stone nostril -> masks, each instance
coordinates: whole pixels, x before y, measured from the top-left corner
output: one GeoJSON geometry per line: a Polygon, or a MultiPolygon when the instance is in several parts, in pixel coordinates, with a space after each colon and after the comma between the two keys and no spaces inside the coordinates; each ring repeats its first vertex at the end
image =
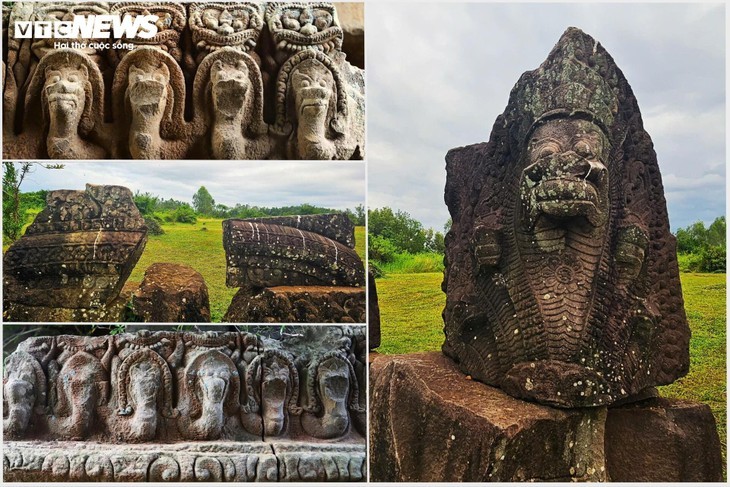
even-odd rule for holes
{"type": "Polygon", "coordinates": [[[596,185],[599,185],[603,183],[607,175],[607,170],[604,165],[597,161],[590,161],[586,160],[584,168],[585,168],[583,175],[584,179],[596,185]]]}
{"type": "Polygon", "coordinates": [[[542,180],[544,175],[544,171],[542,167],[538,163],[534,163],[526,168],[524,171],[525,176],[534,183],[538,183],[542,180]]]}

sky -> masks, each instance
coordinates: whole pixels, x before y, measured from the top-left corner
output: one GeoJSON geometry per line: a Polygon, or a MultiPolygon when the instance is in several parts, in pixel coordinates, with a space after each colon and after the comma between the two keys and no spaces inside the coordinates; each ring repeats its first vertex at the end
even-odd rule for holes
{"type": "Polygon", "coordinates": [[[441,231],[449,215],[443,199],[445,180],[445,153],[451,148],[487,141],[495,118],[505,110],[511,89],[523,72],[539,67],[567,27],[578,27],[602,43],[627,78],[638,101],[646,129],[654,142],[667,200],[670,224],[673,231],[699,220],[709,223],[716,217],[725,214],[725,4],[423,4],[387,2],[366,4],[366,56],[368,137],[368,202],[370,209],[385,206],[406,211],[425,226],[441,231]]]}
{"type": "Polygon", "coordinates": [[[22,184],[22,191],[34,191],[42,189],[84,189],[86,183],[121,185],[127,187],[133,191],[148,192],[166,199],[171,198],[191,203],[193,195],[200,186],[205,186],[217,203],[232,206],[238,203],[254,206],[278,207],[307,203],[317,206],[342,210],[365,204],[365,165],[357,162],[257,161],[196,161],[164,162],[126,161],[96,163],[84,162],[66,163],[64,169],[52,170],[36,167],[22,184]]]}

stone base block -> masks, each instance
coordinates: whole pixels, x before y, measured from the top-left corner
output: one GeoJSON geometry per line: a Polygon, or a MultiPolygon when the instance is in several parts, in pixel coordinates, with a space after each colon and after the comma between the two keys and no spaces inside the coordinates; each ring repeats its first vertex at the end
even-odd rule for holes
{"type": "Polygon", "coordinates": [[[280,286],[260,289],[242,288],[234,297],[224,318],[225,322],[248,323],[266,323],[270,322],[289,323],[365,323],[366,298],[365,288],[355,287],[313,286],[280,286]]]}
{"type": "Polygon", "coordinates": [[[193,442],[181,443],[124,445],[84,442],[7,441],[4,445],[3,481],[8,482],[77,482],[94,481],[117,482],[230,482],[304,480],[331,481],[362,480],[366,478],[365,444],[328,444],[297,442],[265,443],[215,442],[193,442]]]}
{"type": "Polygon", "coordinates": [[[498,389],[472,380],[463,374],[451,360],[437,352],[392,356],[379,355],[371,362],[370,449],[371,480],[376,481],[592,481],[613,480],[638,481],[721,480],[720,453],[714,419],[705,406],[664,399],[649,399],[640,403],[609,410],[605,408],[557,409],[516,399],[498,389]],[[652,428],[649,442],[636,441],[647,429],[652,428]],[[697,455],[705,455],[706,461],[692,461],[697,455]],[[682,444],[680,439],[689,437],[693,440],[682,444]],[[643,422],[650,418],[654,424],[650,426],[643,422]],[[645,468],[652,469],[651,473],[637,471],[645,468]]]}
{"type": "Polygon", "coordinates": [[[126,316],[128,311],[126,307],[127,298],[119,297],[108,304],[97,308],[72,308],[33,306],[12,302],[4,302],[3,317],[5,322],[120,322],[127,321],[126,316]]]}
{"type": "Polygon", "coordinates": [[[211,322],[208,288],[201,274],[189,266],[170,263],[155,263],[147,268],[141,285],[134,293],[132,303],[132,309],[138,321],[149,322],[211,322]]]}

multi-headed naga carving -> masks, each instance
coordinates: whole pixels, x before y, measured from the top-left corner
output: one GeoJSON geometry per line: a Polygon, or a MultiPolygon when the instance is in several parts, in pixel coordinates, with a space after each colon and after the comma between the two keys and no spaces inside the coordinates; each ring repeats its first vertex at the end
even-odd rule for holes
{"type": "Polygon", "coordinates": [[[334,5],[326,3],[261,4],[253,2],[206,2],[186,4],[174,2],[140,2],[90,3],[58,2],[35,4],[16,2],[9,13],[9,25],[21,21],[69,21],[80,15],[118,15],[123,20],[110,33],[120,39],[15,39],[14,28],[8,29],[8,48],[3,72],[4,156],[9,159],[59,158],[70,159],[130,158],[151,159],[364,159],[364,73],[346,61],[342,46],[343,32],[339,25],[334,5]],[[135,16],[157,16],[156,34],[131,36],[121,25],[135,26],[135,16]]]}
{"type": "Polygon", "coordinates": [[[564,407],[605,405],[638,394],[652,386],[670,383],[687,372],[689,334],[679,281],[674,237],[670,234],[660,174],[649,136],[643,129],[636,99],[622,73],[600,44],[576,28],[567,30],[541,67],[522,76],[513,90],[505,113],[497,119],[489,143],[453,150],[447,157],[446,201],[455,224],[447,238],[444,290],[447,294],[444,352],[476,379],[502,387],[512,395],[564,407]]]}
{"type": "Polygon", "coordinates": [[[246,373],[246,382],[247,402],[241,406],[241,416],[244,426],[247,430],[265,436],[279,436],[286,432],[290,416],[300,414],[301,409],[297,404],[299,396],[299,376],[290,354],[279,350],[270,349],[255,357],[248,365],[246,373]]]}
{"type": "MultiPolygon", "coordinates": [[[[320,472],[322,465],[343,465],[346,473],[351,457],[359,470],[364,448],[363,432],[349,427],[363,411],[357,404],[359,381],[354,367],[363,368],[364,360],[354,343],[364,341],[363,327],[339,327],[287,328],[294,340],[249,333],[193,333],[164,331],[94,337],[71,336],[37,337],[26,340],[5,360],[3,391],[6,474],[15,479],[150,481],[202,480],[207,481],[240,481],[309,478],[328,479],[349,478],[320,472]],[[291,472],[277,470],[280,445],[286,462],[299,467],[291,472]],[[299,377],[314,374],[307,394],[301,390],[299,377]],[[303,408],[308,410],[311,418],[299,420],[303,408]],[[314,438],[333,438],[324,446],[314,438]]],[[[277,334],[281,327],[257,331],[277,334]]]]}
{"type": "Polygon", "coordinates": [[[3,312],[7,321],[106,321],[120,319],[115,314],[121,315],[119,296],[121,289],[143,251],[146,241],[146,226],[134,203],[129,189],[118,186],[103,186],[87,185],[85,191],[58,190],[50,192],[47,197],[47,207],[40,212],[23,237],[14,243],[5,253],[3,275],[4,283],[3,312]]]}

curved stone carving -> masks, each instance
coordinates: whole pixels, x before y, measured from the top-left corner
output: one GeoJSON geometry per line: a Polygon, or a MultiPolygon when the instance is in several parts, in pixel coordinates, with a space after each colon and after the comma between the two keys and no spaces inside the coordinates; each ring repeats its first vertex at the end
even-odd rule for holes
{"type": "Polygon", "coordinates": [[[489,143],[452,150],[447,156],[446,199],[454,224],[446,239],[446,268],[443,288],[447,295],[444,352],[458,362],[461,370],[478,380],[500,387],[514,396],[561,407],[599,406],[637,395],[651,386],[670,383],[687,372],[689,334],[678,275],[674,237],[670,234],[660,174],[649,136],[644,130],[636,101],[621,71],[599,43],[576,28],[568,29],[540,68],[524,74],[512,91],[505,113],[497,119],[489,143]]]}
{"type": "Polygon", "coordinates": [[[26,93],[25,102],[26,126],[36,122],[38,116],[42,117],[47,134],[45,141],[48,156],[55,159],[76,159],[90,157],[104,157],[105,152],[93,142],[98,136],[97,131],[102,127],[104,110],[102,73],[89,56],[71,49],[59,49],[51,52],[43,57],[35,70],[26,93]]]}
{"type": "Polygon", "coordinates": [[[289,415],[300,415],[301,409],[297,404],[299,396],[299,376],[291,357],[283,351],[273,350],[268,350],[254,358],[248,366],[246,376],[247,403],[241,406],[241,420],[248,431],[266,436],[278,436],[286,431],[289,415]]]}
{"type": "Polygon", "coordinates": [[[216,2],[204,2],[190,4],[188,23],[192,32],[192,39],[198,52],[196,60],[199,64],[204,57],[224,47],[230,47],[242,52],[251,52],[256,46],[263,27],[263,10],[262,5],[251,2],[230,3],[216,2]]]}
{"type": "Polygon", "coordinates": [[[114,469],[111,460],[106,454],[100,453],[90,454],[84,465],[85,475],[94,480],[110,482],[114,480],[114,469]]]}
{"type": "Polygon", "coordinates": [[[4,363],[3,397],[6,404],[5,409],[6,417],[3,418],[3,432],[6,438],[22,437],[27,430],[33,412],[43,413],[46,403],[46,376],[39,362],[29,353],[22,351],[16,351],[7,357],[4,363]]]}
{"type": "MultiPolygon", "coordinates": [[[[66,21],[72,21],[76,16],[109,15],[109,3],[96,1],[84,2],[50,1],[38,3],[33,13],[33,20],[45,22],[66,21]]],[[[77,42],[85,47],[74,48],[76,52],[91,57],[97,65],[102,62],[103,51],[94,47],[94,43],[85,38],[80,34],[76,39],[62,38],[55,38],[52,28],[49,37],[34,39],[30,48],[39,60],[56,50],[55,46],[56,42],[77,42]]]]}
{"type": "Polygon", "coordinates": [[[114,114],[116,120],[124,121],[123,125],[128,125],[128,152],[134,159],[160,159],[164,150],[169,150],[164,142],[178,140],[186,136],[186,128],[183,116],[185,93],[185,84],[183,74],[177,62],[168,54],[161,50],[144,46],[136,49],[124,57],[116,69],[113,88],[114,114]]]}
{"type": "Polygon", "coordinates": [[[355,251],[335,241],[312,232],[303,231],[295,228],[240,220],[227,220],[223,222],[224,232],[224,246],[227,256],[227,285],[231,287],[238,286],[290,286],[303,285],[326,286],[365,286],[364,265],[355,251]]]}
{"type": "Polygon", "coordinates": [[[334,159],[336,154],[335,141],[344,137],[348,121],[348,99],[345,87],[345,82],[335,62],[322,52],[314,50],[305,50],[289,58],[280,68],[276,84],[276,118],[273,130],[284,135],[290,135],[289,142],[290,157],[302,159],[334,159]]]}
{"type": "Polygon", "coordinates": [[[196,481],[211,482],[220,482],[224,480],[224,475],[223,467],[220,461],[212,457],[202,456],[196,458],[194,464],[194,473],[196,481]]]}
{"type": "Polygon", "coordinates": [[[332,351],[324,354],[309,365],[307,379],[307,387],[309,403],[301,417],[301,425],[307,433],[317,438],[335,438],[343,435],[348,431],[350,423],[349,409],[360,412],[358,387],[356,375],[352,365],[340,351],[332,351]]]}
{"type": "Polygon", "coordinates": [[[170,418],[177,415],[177,411],[173,407],[172,375],[166,361],[157,353],[149,349],[140,349],[133,352],[125,358],[119,369],[117,383],[119,415],[130,416],[130,439],[139,440],[148,440],[155,437],[158,409],[164,417],[170,418]]]}
{"type": "MultiPolygon", "coordinates": [[[[147,39],[137,36],[130,38],[122,37],[123,42],[135,44],[135,49],[142,47],[151,47],[167,53],[178,62],[182,61],[181,35],[186,24],[186,10],[183,4],[176,2],[115,2],[111,9],[111,13],[122,16],[127,15],[158,15],[158,20],[155,24],[158,30],[157,34],[147,39]]],[[[129,52],[125,50],[119,50],[116,54],[122,58],[129,52]]]]}
{"type": "Polygon", "coordinates": [[[181,469],[179,463],[174,458],[167,456],[161,456],[152,463],[149,468],[148,481],[153,482],[176,482],[180,481],[181,475],[181,469]]]}
{"type": "Polygon", "coordinates": [[[210,439],[219,437],[228,415],[237,412],[239,408],[240,380],[236,367],[228,356],[217,350],[209,350],[196,356],[185,369],[186,386],[189,404],[187,413],[190,419],[190,425],[184,435],[196,439],[210,439]]]}
{"type": "Polygon", "coordinates": [[[203,114],[207,120],[206,126],[211,127],[210,146],[215,159],[265,159],[269,152],[268,129],[263,117],[263,87],[261,73],[257,64],[251,56],[232,47],[222,47],[206,57],[198,68],[194,84],[194,91],[196,98],[196,110],[198,114],[203,114]]]}

